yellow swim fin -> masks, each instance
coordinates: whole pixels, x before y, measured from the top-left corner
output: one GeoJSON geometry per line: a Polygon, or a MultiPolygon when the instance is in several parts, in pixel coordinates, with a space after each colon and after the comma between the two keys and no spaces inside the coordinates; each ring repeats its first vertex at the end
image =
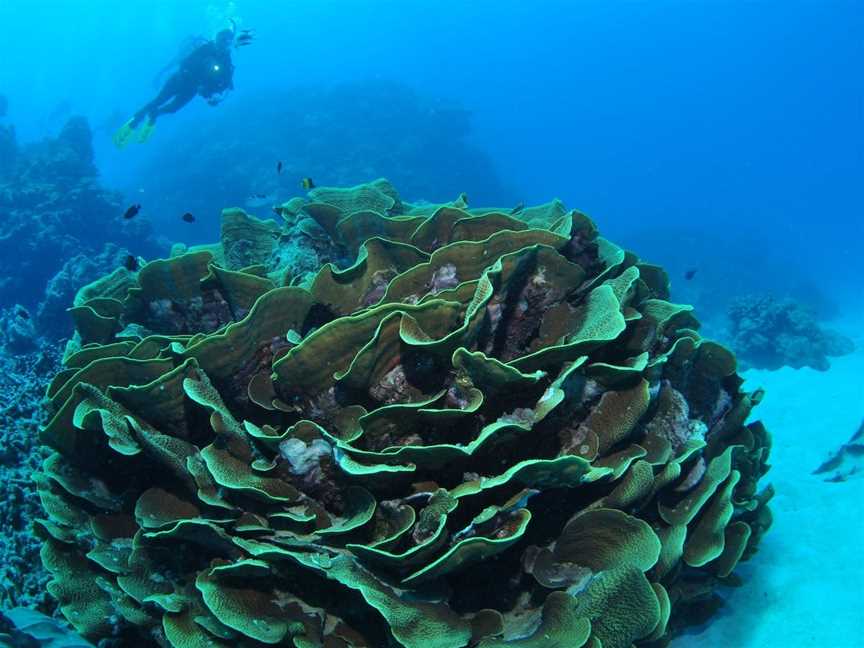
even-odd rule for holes
{"type": "Polygon", "coordinates": [[[112,138],[113,143],[118,149],[122,149],[126,147],[134,134],[135,130],[132,124],[134,118],[131,118],[121,126],[114,134],[112,138]]]}
{"type": "Polygon", "coordinates": [[[147,142],[150,138],[155,128],[155,121],[146,120],[138,129],[138,134],[137,141],[142,144],[147,142]]]}

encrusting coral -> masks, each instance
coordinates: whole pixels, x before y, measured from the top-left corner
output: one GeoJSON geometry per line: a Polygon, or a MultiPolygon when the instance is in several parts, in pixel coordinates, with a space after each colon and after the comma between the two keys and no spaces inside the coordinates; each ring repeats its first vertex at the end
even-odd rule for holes
{"type": "MultiPolygon", "coordinates": [[[[33,350],[23,355],[0,353],[0,529],[4,530],[0,536],[0,609],[6,610],[16,606],[33,606],[49,613],[53,608],[51,599],[45,592],[47,573],[39,566],[40,539],[34,535],[31,522],[42,514],[32,476],[38,470],[42,460],[37,432],[39,426],[47,422],[43,417],[44,380],[60,368],[60,351],[56,346],[36,339],[33,350]]],[[[0,312],[0,342],[7,321],[22,322],[16,313],[0,312]]]]}
{"type": "Polygon", "coordinates": [[[854,342],[845,336],[822,328],[811,311],[799,302],[788,298],[780,299],[767,295],[751,295],[734,299],[728,310],[732,346],[736,349],[742,362],[757,368],[775,370],[785,366],[796,368],[809,367],[819,371],[827,371],[831,365],[827,357],[848,355],[854,351],[854,342]]]}
{"type": "Polygon", "coordinates": [[[519,211],[469,209],[462,199],[443,205],[411,206],[382,180],[349,189],[315,188],[307,201],[282,207],[294,226],[300,214],[328,241],[330,258],[352,258],[351,266],[325,265],[315,274],[285,272],[274,264],[283,226],[231,210],[221,243],[148,263],[132,276],[110,276],[85,288],[72,311],[80,338],[47,391],[55,413],[40,435],[52,451],[36,478],[46,516],[37,522],[52,593],[75,630],[91,640],[115,637],[122,645],[458,648],[662,645],[671,637],[670,625],[753,553],[769,524],[771,490],[756,486],[768,468],[769,436],[761,424],[745,422],[762,393],[743,393],[733,354],[700,336],[690,307],[669,302],[667,274],[599,236],[591,219],[556,202],[519,211]]]}

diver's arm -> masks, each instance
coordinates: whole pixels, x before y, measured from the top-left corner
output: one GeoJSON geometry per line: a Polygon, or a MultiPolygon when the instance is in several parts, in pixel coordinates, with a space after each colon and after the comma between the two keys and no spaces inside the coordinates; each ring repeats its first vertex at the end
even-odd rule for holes
{"type": "Polygon", "coordinates": [[[202,94],[202,96],[210,106],[216,106],[224,100],[227,93],[234,88],[233,83],[229,80],[228,86],[220,90],[212,91],[206,94],[202,94]]]}
{"type": "Polygon", "coordinates": [[[187,59],[203,45],[207,44],[210,41],[200,36],[191,36],[184,39],[178,51],[166,65],[162,67],[153,79],[151,83],[154,87],[160,87],[163,83],[169,72],[175,73],[183,67],[187,59]]]}

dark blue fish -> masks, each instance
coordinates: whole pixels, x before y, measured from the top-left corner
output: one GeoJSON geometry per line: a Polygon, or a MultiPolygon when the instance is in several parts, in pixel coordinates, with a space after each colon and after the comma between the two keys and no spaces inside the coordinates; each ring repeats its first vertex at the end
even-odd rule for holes
{"type": "Polygon", "coordinates": [[[139,268],[139,263],[136,257],[132,255],[127,255],[123,263],[124,266],[128,271],[133,272],[137,271],[139,268]]]}

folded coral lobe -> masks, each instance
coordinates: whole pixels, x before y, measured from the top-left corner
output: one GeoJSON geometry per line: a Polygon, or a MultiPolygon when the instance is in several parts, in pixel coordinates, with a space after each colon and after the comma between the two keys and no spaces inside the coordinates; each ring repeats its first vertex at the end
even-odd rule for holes
{"type": "Polygon", "coordinates": [[[53,417],[41,436],[50,453],[36,479],[46,515],[37,524],[52,594],[74,629],[93,641],[112,638],[130,646],[462,647],[551,646],[627,647],[669,640],[695,603],[753,553],[770,522],[770,489],[759,490],[771,443],[765,427],[747,420],[762,393],[743,393],[733,354],[699,335],[691,307],[669,302],[668,279],[663,271],[601,237],[590,218],[557,202],[523,210],[468,209],[464,202],[418,206],[402,201],[386,180],[346,189],[321,188],[283,224],[263,223],[232,209],[222,242],[144,265],[124,291],[101,295],[98,283],[88,287],[79,308],[77,343],[49,389],[53,417]],[[333,261],[310,275],[286,271],[280,241],[311,231],[318,251],[333,261]],[[282,233],[265,241],[260,232],[276,228],[282,233]]]}

